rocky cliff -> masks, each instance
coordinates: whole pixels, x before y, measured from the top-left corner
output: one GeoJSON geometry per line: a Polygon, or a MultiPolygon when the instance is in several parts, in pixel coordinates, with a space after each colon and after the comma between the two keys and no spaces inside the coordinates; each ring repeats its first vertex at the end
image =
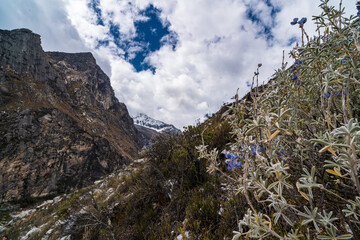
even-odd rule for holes
{"type": "Polygon", "coordinates": [[[130,162],[137,154],[139,146],[139,137],[125,105],[117,100],[111,87],[109,79],[96,63],[91,53],[74,53],[46,52],[42,51],[40,36],[26,29],[20,29],[11,31],[0,30],[0,201],[17,200],[27,197],[44,197],[70,191],[74,188],[82,187],[130,162]]]}

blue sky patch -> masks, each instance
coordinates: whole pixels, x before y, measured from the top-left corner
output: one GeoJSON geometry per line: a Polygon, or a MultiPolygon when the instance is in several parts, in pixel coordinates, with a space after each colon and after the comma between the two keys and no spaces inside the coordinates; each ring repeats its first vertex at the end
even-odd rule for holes
{"type": "Polygon", "coordinates": [[[264,2],[270,9],[271,7],[271,17],[274,19],[276,17],[277,13],[279,13],[281,9],[280,8],[273,5],[270,0],[264,0],[264,2]]]}
{"type": "Polygon", "coordinates": [[[88,7],[92,9],[95,13],[97,17],[97,25],[100,25],[105,26],[103,21],[102,18],[102,12],[100,8],[99,9],[100,0],[91,0],[89,4],[88,2],[88,7]]]}
{"type": "Polygon", "coordinates": [[[108,47],[110,42],[109,40],[100,40],[97,42],[97,46],[96,44],[95,49],[99,49],[100,46],[108,47]]]}
{"type": "Polygon", "coordinates": [[[275,25],[275,20],[277,13],[279,13],[281,9],[273,5],[270,0],[263,0],[263,1],[267,7],[271,10],[270,14],[271,18],[271,22],[265,22],[261,15],[261,11],[256,11],[258,10],[253,7],[255,6],[247,5],[246,14],[247,18],[257,25],[260,26],[261,30],[259,30],[258,35],[264,37],[268,41],[274,40],[274,36],[272,32],[272,29],[275,25]]]}
{"type": "MultiPolygon", "coordinates": [[[[160,18],[161,11],[150,4],[147,8],[138,13],[146,19],[144,20],[139,20],[134,22],[135,29],[136,33],[134,38],[130,39],[122,35],[120,31],[121,26],[110,21],[109,24],[109,33],[117,47],[123,50],[125,53],[120,55],[127,61],[132,64],[137,72],[150,70],[155,74],[156,68],[147,61],[147,57],[152,53],[159,50],[163,45],[170,45],[174,51],[177,43],[177,34],[169,29],[171,23],[162,21],[160,18]]],[[[101,19],[101,10],[96,10],[98,5],[98,0],[93,0],[89,6],[96,12],[98,19],[101,19]]],[[[108,41],[98,41],[97,47],[110,45],[108,41]]],[[[101,21],[99,20],[100,25],[101,21]]]]}
{"type": "Polygon", "coordinates": [[[288,39],[288,41],[287,45],[290,46],[295,42],[299,41],[298,40],[297,37],[290,37],[292,38],[288,39]]]}

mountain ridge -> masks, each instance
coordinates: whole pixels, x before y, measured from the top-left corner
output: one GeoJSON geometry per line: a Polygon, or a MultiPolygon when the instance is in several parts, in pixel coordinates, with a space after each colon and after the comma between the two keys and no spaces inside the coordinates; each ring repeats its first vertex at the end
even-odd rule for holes
{"type": "Polygon", "coordinates": [[[15,30],[0,30],[0,131],[1,135],[0,156],[0,202],[4,202],[23,199],[52,196],[86,186],[95,180],[129,163],[136,157],[141,146],[139,134],[134,125],[125,105],[118,101],[110,84],[110,80],[97,64],[95,59],[91,53],[77,53],[43,52],[40,35],[33,33],[27,29],[17,29],[15,30]]]}
{"type": "Polygon", "coordinates": [[[163,122],[150,117],[143,113],[138,113],[133,117],[134,123],[134,124],[151,129],[159,133],[163,133],[170,134],[179,133],[182,131],[178,129],[174,126],[174,125],[163,122]]]}

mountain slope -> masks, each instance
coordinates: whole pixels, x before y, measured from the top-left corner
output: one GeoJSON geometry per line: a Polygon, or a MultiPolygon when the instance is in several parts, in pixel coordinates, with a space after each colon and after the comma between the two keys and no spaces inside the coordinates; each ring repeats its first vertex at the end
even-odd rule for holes
{"type": "Polygon", "coordinates": [[[54,195],[82,187],[126,164],[136,157],[140,145],[138,133],[133,124],[125,105],[117,100],[111,87],[109,79],[96,63],[91,53],[77,53],[73,54],[54,52],[43,52],[40,43],[40,36],[26,29],[19,29],[11,31],[0,30],[0,119],[0,201],[5,201],[54,195]]]}
{"type": "Polygon", "coordinates": [[[140,113],[133,117],[134,123],[136,125],[144,127],[155,131],[159,133],[173,134],[174,133],[180,133],[181,131],[174,126],[152,118],[146,115],[147,114],[140,113]]]}
{"type": "MultiPolygon", "coordinates": [[[[294,62],[290,68],[283,63],[269,83],[261,87],[254,87],[242,100],[235,95],[233,104],[221,107],[220,111],[200,125],[188,127],[182,134],[162,135],[143,151],[144,159],[130,171],[115,173],[89,187],[38,206],[25,217],[15,219],[4,232],[13,238],[36,239],[200,239],[299,239],[359,239],[360,197],[359,169],[360,163],[360,94],[359,79],[360,59],[359,18],[342,19],[342,13],[327,5],[327,1],[322,1],[323,14],[315,18],[326,37],[315,37],[292,51],[294,62]]],[[[258,82],[259,73],[255,71],[253,81],[258,82]]],[[[307,19],[301,21],[300,28],[307,19]]],[[[14,215],[23,215],[27,212],[14,215]]]]}
{"type": "Polygon", "coordinates": [[[142,141],[144,145],[148,145],[152,140],[154,137],[159,135],[160,134],[172,134],[181,133],[181,131],[174,126],[152,118],[146,115],[147,114],[140,113],[133,117],[134,123],[137,130],[138,130],[142,137],[142,141]]]}

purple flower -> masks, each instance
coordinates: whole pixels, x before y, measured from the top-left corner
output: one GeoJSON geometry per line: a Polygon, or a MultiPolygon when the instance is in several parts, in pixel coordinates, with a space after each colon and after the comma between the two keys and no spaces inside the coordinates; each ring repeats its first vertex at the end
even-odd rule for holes
{"type": "Polygon", "coordinates": [[[285,153],[282,149],[280,152],[280,158],[281,160],[284,156],[285,153]]]}
{"type": "Polygon", "coordinates": [[[330,97],[330,93],[328,93],[324,94],[325,99],[326,98],[329,98],[330,97]]]}
{"type": "Polygon", "coordinates": [[[295,80],[299,78],[298,77],[296,74],[293,74],[291,80],[295,80]]]}
{"type": "Polygon", "coordinates": [[[335,96],[342,96],[342,95],[346,96],[347,94],[347,92],[345,91],[341,92],[335,92],[335,96]]]}
{"type": "Polygon", "coordinates": [[[255,157],[257,150],[257,145],[252,145],[254,146],[250,146],[251,154],[252,155],[254,155],[255,157]]]}
{"type": "Polygon", "coordinates": [[[233,156],[233,154],[228,151],[225,153],[225,157],[228,159],[232,158],[233,156]]]}
{"type": "Polygon", "coordinates": [[[305,17],[303,17],[299,22],[298,20],[298,24],[302,25],[306,23],[307,22],[307,18],[305,17]]]}
{"type": "Polygon", "coordinates": [[[238,163],[235,159],[233,162],[233,164],[236,170],[240,168],[239,167],[243,164],[239,161],[238,163]]]}
{"type": "Polygon", "coordinates": [[[298,18],[294,18],[292,22],[289,23],[292,25],[293,25],[297,24],[298,20],[298,18]]]}
{"type": "Polygon", "coordinates": [[[234,166],[233,165],[231,162],[229,162],[227,168],[228,170],[232,170],[234,166]]]}
{"type": "Polygon", "coordinates": [[[296,81],[295,85],[296,83],[296,85],[300,85],[300,81],[296,81]]]}
{"type": "MultiPolygon", "coordinates": [[[[230,153],[232,152],[227,151],[225,154],[226,159],[225,162],[228,166],[227,167],[228,170],[239,169],[240,165],[241,167],[241,162],[238,162],[237,159],[239,158],[236,154],[230,153]]],[[[244,153],[239,153],[242,154],[244,153]]]]}
{"type": "Polygon", "coordinates": [[[232,169],[238,170],[239,168],[242,164],[243,163],[239,162],[235,159],[226,159],[225,162],[228,166],[227,167],[228,170],[234,170],[232,169]]]}
{"type": "Polygon", "coordinates": [[[234,160],[238,159],[238,156],[237,155],[232,153],[228,151],[225,153],[226,160],[227,159],[228,160],[229,159],[233,159],[234,160]]]}
{"type": "Polygon", "coordinates": [[[239,158],[243,160],[245,159],[245,155],[243,151],[240,151],[239,154],[239,158]]]}

